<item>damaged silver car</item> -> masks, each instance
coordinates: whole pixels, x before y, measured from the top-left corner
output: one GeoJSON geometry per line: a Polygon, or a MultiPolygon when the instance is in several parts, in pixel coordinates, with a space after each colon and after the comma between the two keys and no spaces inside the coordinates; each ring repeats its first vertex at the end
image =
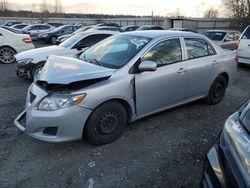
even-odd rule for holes
{"type": "Polygon", "coordinates": [[[124,33],[108,38],[87,50],[78,59],[69,57],[50,56],[35,82],[29,87],[25,110],[19,115],[15,121],[16,126],[29,135],[40,140],[52,142],[61,142],[78,140],[85,136],[92,144],[99,145],[110,143],[118,138],[128,123],[152,114],[193,101],[204,98],[209,105],[217,104],[222,100],[226,89],[236,70],[233,53],[224,51],[207,38],[196,33],[165,31],[136,31],[138,32],[124,33]]]}

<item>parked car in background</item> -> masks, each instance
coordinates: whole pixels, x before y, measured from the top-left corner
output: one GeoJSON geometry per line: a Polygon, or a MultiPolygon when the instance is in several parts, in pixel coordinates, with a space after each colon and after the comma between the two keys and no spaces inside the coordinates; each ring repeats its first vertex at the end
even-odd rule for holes
{"type": "Polygon", "coordinates": [[[237,112],[232,115],[227,119],[222,132],[219,137],[208,152],[205,160],[203,173],[202,180],[202,187],[206,188],[215,187],[230,187],[245,188],[250,187],[250,122],[250,103],[249,101],[241,107],[237,112]]]}
{"type": "Polygon", "coordinates": [[[121,30],[124,32],[134,31],[138,29],[140,27],[138,26],[125,26],[121,27],[121,30]]]}
{"type": "Polygon", "coordinates": [[[64,25],[60,26],[53,30],[52,31],[44,32],[38,35],[38,40],[42,41],[47,43],[56,44],[56,41],[58,37],[66,34],[71,34],[78,29],[77,28],[77,27],[70,25],[64,25]]]}
{"type": "Polygon", "coordinates": [[[62,43],[58,46],[57,45],[53,46],[45,47],[32,50],[17,54],[15,57],[17,62],[17,75],[22,77],[26,76],[31,79],[35,76],[38,71],[43,67],[45,62],[49,55],[65,55],[69,56],[69,55],[73,56],[80,53],[83,49],[87,48],[112,35],[116,34],[116,32],[102,31],[95,31],[93,32],[79,33],[71,37],[62,43]]]}
{"type": "Polygon", "coordinates": [[[24,28],[25,27],[29,26],[29,24],[25,24],[24,23],[20,24],[16,24],[10,27],[12,28],[19,29],[20,30],[24,28]]]}
{"type": "Polygon", "coordinates": [[[0,28],[2,28],[6,30],[10,31],[17,34],[23,34],[23,32],[21,30],[10,27],[6,26],[0,26],[0,28]]]}
{"type": "Polygon", "coordinates": [[[217,30],[210,30],[208,31],[203,33],[201,33],[217,43],[219,45],[223,48],[225,49],[234,50],[236,49],[238,41],[240,37],[241,33],[237,31],[218,30],[217,30]]]}
{"type": "Polygon", "coordinates": [[[186,28],[172,28],[168,30],[173,31],[180,31],[189,32],[198,33],[190,29],[186,28]]]}
{"type": "Polygon", "coordinates": [[[61,43],[70,37],[78,33],[83,32],[84,32],[89,29],[93,28],[93,26],[84,26],[80,28],[75,31],[71,34],[69,34],[63,35],[58,37],[56,41],[56,44],[60,44],[61,43]]]}
{"type": "Polygon", "coordinates": [[[6,26],[10,27],[17,24],[21,24],[22,22],[17,21],[15,22],[8,22],[3,25],[6,26]]]}
{"type": "Polygon", "coordinates": [[[56,28],[61,26],[65,24],[53,22],[48,22],[47,24],[56,28]]]}
{"type": "Polygon", "coordinates": [[[97,26],[99,27],[94,27],[90,29],[89,30],[89,31],[93,31],[102,30],[111,31],[122,32],[122,30],[120,28],[111,26],[97,26]]]}
{"type": "Polygon", "coordinates": [[[47,61],[45,66],[36,78],[36,82],[31,85],[27,93],[27,100],[26,109],[16,118],[15,123],[18,128],[34,138],[51,142],[63,142],[81,139],[84,134],[92,144],[98,145],[107,144],[117,139],[122,133],[128,122],[132,122],[149,115],[193,101],[205,98],[207,103],[213,105],[219,103],[223,98],[226,89],[236,71],[236,65],[233,52],[225,51],[204,36],[188,32],[156,31],[136,31],[116,35],[102,41],[87,50],[78,58],[50,56],[47,61]]]}
{"type": "Polygon", "coordinates": [[[164,30],[164,28],[160,26],[152,25],[145,25],[143,26],[142,26],[137,29],[138,31],[143,30],[164,30]]]}
{"type": "Polygon", "coordinates": [[[75,26],[80,27],[78,28],[83,27],[88,25],[85,23],[76,23],[75,26]]]}
{"type": "Polygon", "coordinates": [[[29,50],[34,48],[34,45],[32,43],[32,41],[29,35],[23,34],[18,34],[9,30],[3,29],[5,28],[0,27],[0,63],[8,64],[16,62],[15,61],[15,57],[13,56],[17,53],[24,51],[29,50]]]}
{"type": "Polygon", "coordinates": [[[115,23],[102,23],[95,25],[98,27],[106,26],[115,27],[119,27],[117,28],[121,27],[117,24],[115,23]]]}
{"type": "Polygon", "coordinates": [[[34,25],[30,25],[22,29],[22,32],[26,34],[29,34],[32,39],[37,39],[38,35],[42,33],[51,31],[55,29],[55,27],[45,24],[32,24],[34,25]]]}
{"type": "Polygon", "coordinates": [[[238,65],[243,65],[250,64],[250,26],[248,26],[244,31],[241,36],[237,47],[236,56],[236,60],[238,63],[238,65]]]}

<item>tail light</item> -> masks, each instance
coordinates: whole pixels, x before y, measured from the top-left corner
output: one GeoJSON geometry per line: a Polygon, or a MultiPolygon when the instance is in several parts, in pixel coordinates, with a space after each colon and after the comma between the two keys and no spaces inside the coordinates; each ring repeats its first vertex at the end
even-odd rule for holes
{"type": "Polygon", "coordinates": [[[236,52],[235,57],[235,61],[237,64],[239,59],[238,54],[238,50],[240,41],[239,40],[236,46],[236,51],[235,49],[236,52]]]}
{"type": "Polygon", "coordinates": [[[24,37],[23,42],[27,44],[31,44],[32,42],[31,38],[25,38],[24,37]]]}

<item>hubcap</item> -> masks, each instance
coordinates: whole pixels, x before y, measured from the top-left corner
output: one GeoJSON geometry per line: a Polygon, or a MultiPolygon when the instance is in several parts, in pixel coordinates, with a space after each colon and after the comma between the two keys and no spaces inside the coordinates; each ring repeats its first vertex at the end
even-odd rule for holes
{"type": "Polygon", "coordinates": [[[218,83],[215,88],[214,91],[214,97],[216,98],[220,97],[223,91],[223,87],[221,83],[218,83]]]}
{"type": "Polygon", "coordinates": [[[105,134],[108,134],[113,132],[116,128],[118,124],[118,122],[117,113],[115,112],[107,112],[105,113],[104,113],[100,119],[99,123],[100,127],[99,127],[101,132],[105,134]]]}
{"type": "Polygon", "coordinates": [[[15,59],[14,57],[15,53],[12,49],[8,48],[3,48],[1,49],[0,50],[0,61],[2,61],[4,63],[9,64],[7,63],[12,63],[15,59]]]}

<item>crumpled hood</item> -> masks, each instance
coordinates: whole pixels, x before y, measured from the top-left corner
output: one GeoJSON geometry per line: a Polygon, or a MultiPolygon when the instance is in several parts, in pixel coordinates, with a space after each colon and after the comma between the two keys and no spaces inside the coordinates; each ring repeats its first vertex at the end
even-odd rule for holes
{"type": "Polygon", "coordinates": [[[51,54],[62,54],[65,52],[63,51],[68,51],[68,49],[66,49],[66,48],[55,45],[54,46],[44,47],[30,50],[19,53],[16,55],[15,56],[15,57],[17,61],[22,59],[31,58],[37,55],[41,55],[41,54],[46,56],[46,57],[51,54]]]}
{"type": "Polygon", "coordinates": [[[45,81],[49,84],[69,84],[75,82],[95,79],[107,77],[112,75],[116,70],[114,69],[107,68],[89,63],[76,58],[61,56],[57,56],[53,55],[48,57],[48,59],[44,67],[37,77],[37,81],[45,81]]]}

